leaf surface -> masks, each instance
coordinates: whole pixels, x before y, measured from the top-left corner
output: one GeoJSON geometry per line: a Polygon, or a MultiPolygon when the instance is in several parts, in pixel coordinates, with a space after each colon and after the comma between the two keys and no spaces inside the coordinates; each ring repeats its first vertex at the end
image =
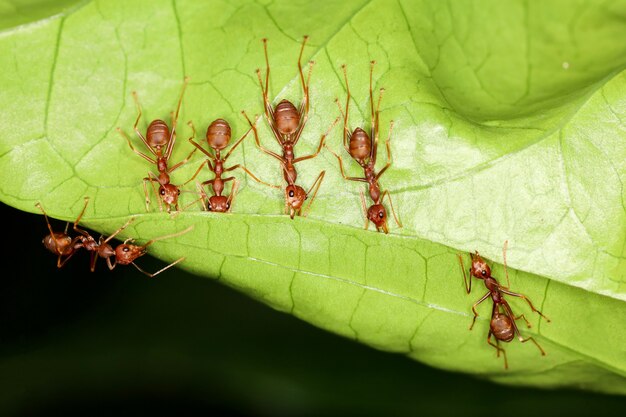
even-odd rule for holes
{"type": "MultiPolygon", "coordinates": [[[[610,392],[626,392],[626,336],[621,329],[626,318],[626,128],[626,51],[623,1],[571,4],[567,2],[471,3],[380,1],[308,3],[93,1],[46,20],[6,29],[0,36],[1,94],[3,135],[0,145],[0,199],[20,209],[35,212],[34,202],[41,201],[52,216],[73,221],[86,194],[93,197],[84,224],[109,234],[133,214],[139,218],[124,235],[147,239],[195,225],[194,231],[180,238],[155,244],[152,253],[168,261],[187,255],[183,268],[221,281],[314,324],[381,349],[402,352],[434,366],[474,373],[507,383],[546,386],[571,385],[610,392]],[[368,62],[375,58],[374,84],[386,89],[381,108],[381,142],[387,137],[389,120],[396,120],[391,145],[394,163],[381,182],[390,191],[404,228],[392,226],[390,236],[363,230],[358,184],[342,180],[335,159],[328,152],[299,166],[299,181],[306,189],[321,170],[328,172],[309,217],[292,221],[278,214],[283,208],[282,194],[242,177],[233,215],[219,216],[191,209],[172,220],[166,213],[145,213],[141,179],[154,169],[134,154],[114,130],[118,125],[130,133],[136,113],[130,93],[137,90],[144,110],[144,121],[170,117],[185,74],[192,79],[184,100],[174,163],[190,152],[185,121],[193,120],[201,133],[213,118],[227,118],[236,138],[247,130],[239,111],[262,113],[261,97],[254,70],[264,66],[260,37],[269,37],[272,98],[301,100],[296,60],[302,34],[311,35],[304,58],[316,60],[311,80],[311,117],[296,151],[301,156],[314,151],[321,135],[339,114],[333,99],[346,99],[340,64],[347,63],[352,95],[351,127],[369,127],[368,62]],[[536,338],[549,354],[543,358],[532,344],[507,344],[511,370],[505,371],[486,342],[490,301],[479,307],[481,318],[470,333],[471,305],[482,293],[465,294],[456,253],[477,249],[488,258],[500,261],[503,241],[509,240],[508,264],[512,269],[512,288],[527,295],[553,322],[538,322],[523,302],[511,301],[515,312],[524,313],[535,325],[522,333],[536,338]]],[[[243,163],[264,180],[278,184],[282,176],[275,161],[259,152],[249,138],[229,162],[243,163]]],[[[203,159],[196,154],[190,163],[173,174],[174,184],[186,181],[203,159]]],[[[265,122],[260,123],[261,142],[277,151],[265,122]]],[[[341,151],[340,127],[328,139],[329,147],[341,151]]],[[[354,163],[347,164],[351,176],[360,174],[354,163]]],[[[381,167],[386,156],[381,145],[378,156],[381,167]]],[[[193,194],[183,194],[183,203],[192,201],[193,194]]]]}

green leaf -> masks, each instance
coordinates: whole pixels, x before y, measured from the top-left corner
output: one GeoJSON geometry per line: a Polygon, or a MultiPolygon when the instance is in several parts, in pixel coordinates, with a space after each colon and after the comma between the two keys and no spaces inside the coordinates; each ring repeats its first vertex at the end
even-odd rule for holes
{"type": "MultiPolygon", "coordinates": [[[[226,2],[93,1],[53,18],[6,30],[1,34],[0,123],[10,127],[0,142],[0,200],[23,210],[35,211],[34,203],[40,200],[53,216],[73,221],[86,194],[93,198],[83,224],[103,232],[113,232],[132,214],[139,218],[123,236],[147,239],[195,225],[194,231],[182,237],[156,244],[152,253],[168,261],[187,255],[180,267],[221,281],[311,323],[381,349],[403,353],[435,366],[473,373],[504,383],[544,386],[566,385],[626,394],[626,335],[622,330],[626,317],[626,132],[626,59],[624,1],[574,4],[568,1],[501,3],[390,2],[381,0],[357,2],[278,3],[226,2]],[[145,213],[142,179],[153,168],[131,152],[114,130],[118,125],[130,132],[136,113],[129,92],[138,91],[146,120],[169,117],[185,75],[192,79],[184,100],[181,122],[192,119],[202,131],[213,118],[227,118],[236,137],[247,129],[238,111],[263,112],[254,69],[264,65],[260,37],[269,37],[272,97],[300,101],[296,60],[302,34],[312,36],[304,56],[316,61],[311,80],[312,115],[296,151],[300,156],[312,152],[338,112],[333,100],[346,98],[339,65],[347,63],[353,97],[350,125],[367,126],[369,60],[377,60],[373,82],[386,90],[381,109],[381,137],[386,138],[389,120],[396,120],[391,144],[395,162],[381,182],[390,190],[404,226],[387,235],[364,230],[359,197],[363,185],[342,180],[335,159],[328,153],[300,165],[298,181],[307,188],[322,168],[328,172],[309,217],[292,221],[282,214],[282,194],[243,178],[233,215],[219,216],[191,209],[172,220],[166,213],[145,213]],[[470,333],[471,306],[483,292],[465,295],[456,253],[477,249],[488,258],[500,261],[503,241],[509,240],[507,259],[512,275],[512,288],[527,295],[553,322],[539,321],[520,300],[510,300],[514,310],[532,319],[533,329],[522,329],[523,336],[533,336],[549,354],[543,358],[532,344],[512,343],[506,346],[510,365],[508,372],[486,342],[490,302],[479,307],[480,319],[470,333]]],[[[280,168],[248,140],[230,162],[242,163],[268,182],[281,182],[280,168]]],[[[182,127],[172,161],[179,161],[191,150],[182,127]]],[[[172,179],[180,184],[190,177],[202,159],[198,155],[172,179]]],[[[333,130],[328,146],[340,151],[340,129],[333,130]]],[[[264,122],[260,140],[269,147],[275,145],[264,122]]],[[[495,265],[494,274],[502,278],[502,269],[495,265]]],[[[193,194],[184,194],[183,202],[191,202],[193,194]]],[[[352,162],[348,171],[359,174],[352,162]]]]}

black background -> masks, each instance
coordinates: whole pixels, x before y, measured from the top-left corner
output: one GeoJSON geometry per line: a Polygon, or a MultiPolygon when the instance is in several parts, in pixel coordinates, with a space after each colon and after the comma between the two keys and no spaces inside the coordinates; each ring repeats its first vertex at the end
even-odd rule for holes
{"type": "MultiPolygon", "coordinates": [[[[626,401],[620,397],[570,390],[541,390],[497,385],[468,376],[433,369],[399,355],[380,352],[313,327],[293,317],[275,311],[212,280],[172,270],[150,280],[131,267],[119,267],[110,272],[102,262],[95,273],[89,273],[87,254],[81,253],[59,271],[55,265],[55,256],[45,251],[40,241],[47,231],[43,217],[1,206],[5,231],[0,299],[0,416],[236,415],[245,416],[393,416],[554,415],[573,416],[596,415],[624,415],[626,401]]],[[[155,271],[163,264],[146,256],[137,262],[148,271],[155,271]]],[[[54,226],[61,230],[65,223],[55,222],[54,226]]]]}

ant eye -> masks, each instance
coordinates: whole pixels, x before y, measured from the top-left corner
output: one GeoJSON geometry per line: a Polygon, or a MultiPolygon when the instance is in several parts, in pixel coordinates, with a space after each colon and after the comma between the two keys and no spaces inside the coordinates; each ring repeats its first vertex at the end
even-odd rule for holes
{"type": "Polygon", "coordinates": [[[487,275],[487,271],[486,270],[482,270],[481,272],[483,276],[486,276],[487,275]]]}
{"type": "Polygon", "coordinates": [[[295,191],[291,190],[289,192],[289,197],[294,197],[294,192],[295,191]]]}
{"type": "Polygon", "coordinates": [[[382,212],[383,211],[379,212],[379,217],[382,219],[384,217],[384,213],[382,212]]]}
{"type": "Polygon", "coordinates": [[[165,189],[161,189],[160,192],[161,195],[165,195],[166,191],[165,193],[165,189]]]}
{"type": "Polygon", "coordinates": [[[227,203],[226,206],[228,210],[230,207],[230,203],[227,203]]]}
{"type": "Polygon", "coordinates": [[[210,203],[207,205],[208,212],[209,211],[213,210],[212,209],[212,207],[210,203]]]}
{"type": "Polygon", "coordinates": [[[129,250],[129,249],[126,245],[124,248],[123,246],[123,251],[126,252],[130,251],[129,250]]]}

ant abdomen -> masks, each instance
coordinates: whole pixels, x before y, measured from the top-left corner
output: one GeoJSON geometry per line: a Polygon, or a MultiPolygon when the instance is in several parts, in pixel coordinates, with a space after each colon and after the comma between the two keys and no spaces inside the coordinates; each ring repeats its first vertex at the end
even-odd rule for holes
{"type": "Polygon", "coordinates": [[[217,119],[211,123],[207,129],[206,138],[209,146],[216,150],[221,150],[225,149],[228,145],[231,138],[231,128],[228,122],[222,119],[217,119]]]}
{"type": "Polygon", "coordinates": [[[511,319],[508,315],[495,313],[493,316],[490,323],[491,330],[495,337],[499,340],[505,342],[509,342],[515,337],[515,333],[511,319]]]}
{"type": "Polygon", "coordinates": [[[42,242],[45,248],[51,252],[58,255],[64,255],[68,253],[72,250],[72,240],[67,234],[63,233],[54,233],[51,235],[47,235],[43,238],[42,242]]]}
{"type": "Polygon", "coordinates": [[[276,107],[274,112],[274,116],[276,128],[281,135],[290,135],[296,132],[300,122],[300,113],[290,101],[286,100],[282,100],[276,107]]]}
{"type": "Polygon", "coordinates": [[[169,141],[170,137],[170,133],[169,128],[163,120],[158,119],[152,121],[148,127],[146,135],[147,142],[153,147],[163,147],[167,145],[169,141]]]}
{"type": "Polygon", "coordinates": [[[357,127],[352,134],[350,139],[349,146],[349,150],[350,154],[355,160],[361,164],[370,156],[371,152],[371,140],[368,134],[361,128],[357,127]]]}

